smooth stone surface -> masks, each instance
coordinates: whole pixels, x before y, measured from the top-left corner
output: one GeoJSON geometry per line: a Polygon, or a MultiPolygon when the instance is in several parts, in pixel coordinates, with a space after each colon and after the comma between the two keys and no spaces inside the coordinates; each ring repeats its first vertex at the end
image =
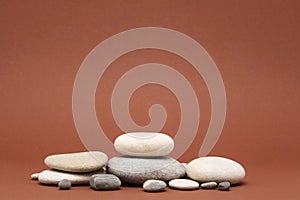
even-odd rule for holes
{"type": "Polygon", "coordinates": [[[31,174],[31,179],[34,180],[38,180],[39,173],[35,173],[31,174]]]}
{"type": "Polygon", "coordinates": [[[184,166],[185,170],[187,168],[187,164],[185,163],[180,163],[184,166]]]}
{"type": "Polygon", "coordinates": [[[67,179],[62,179],[64,180],[61,180],[58,184],[59,189],[62,190],[69,190],[71,187],[71,181],[67,179]]]}
{"type": "Polygon", "coordinates": [[[90,172],[95,171],[100,169],[106,164],[108,159],[107,155],[101,152],[94,151],[92,152],[82,152],[78,153],[60,154],[53,155],[46,157],[44,161],[46,165],[50,168],[64,171],[69,172],[90,172]]]}
{"type": "Polygon", "coordinates": [[[218,190],[227,191],[230,189],[230,182],[226,182],[228,181],[219,183],[218,188],[218,190]]]}
{"type": "Polygon", "coordinates": [[[215,189],[216,188],[218,184],[215,182],[209,182],[205,183],[202,183],[201,186],[202,189],[215,189]]]}
{"type": "Polygon", "coordinates": [[[195,181],[187,179],[174,179],[169,182],[169,187],[182,190],[191,190],[198,189],[199,187],[199,183],[195,181]]]}
{"type": "Polygon", "coordinates": [[[102,171],[97,171],[90,173],[71,173],[54,170],[45,170],[41,172],[38,177],[39,182],[43,184],[58,184],[61,180],[66,179],[68,179],[71,183],[72,184],[89,184],[90,177],[95,174],[99,174],[103,173],[103,169],[102,171]]]}
{"type": "Polygon", "coordinates": [[[164,181],[158,180],[148,180],[144,182],[143,187],[144,191],[151,192],[157,192],[164,191],[166,189],[167,185],[164,181]]]}
{"type": "Polygon", "coordinates": [[[219,183],[224,181],[228,181],[232,184],[236,184],[241,182],[245,176],[245,171],[243,167],[238,163],[232,160],[226,158],[210,156],[208,157],[201,157],[194,160],[189,163],[186,170],[188,177],[194,180],[201,182],[209,182],[213,181],[219,183]]]}
{"type": "Polygon", "coordinates": [[[100,175],[94,175],[91,177],[89,182],[91,187],[96,190],[113,190],[117,189],[121,186],[121,182],[119,178],[117,176],[110,174],[102,174],[100,175]]]}
{"type": "Polygon", "coordinates": [[[174,147],[174,143],[173,139],[169,136],[165,134],[161,133],[143,132],[135,132],[131,133],[128,133],[121,135],[115,139],[114,145],[115,149],[120,153],[124,155],[135,156],[151,157],[158,156],[165,156],[169,154],[173,149],[174,147]]]}
{"type": "Polygon", "coordinates": [[[147,180],[153,179],[157,180],[168,181],[172,179],[179,178],[185,176],[185,170],[183,166],[176,160],[172,158],[168,157],[159,157],[151,158],[135,157],[123,156],[121,157],[114,157],[109,160],[107,166],[107,172],[115,175],[119,177],[122,182],[134,184],[143,184],[147,180]]]}

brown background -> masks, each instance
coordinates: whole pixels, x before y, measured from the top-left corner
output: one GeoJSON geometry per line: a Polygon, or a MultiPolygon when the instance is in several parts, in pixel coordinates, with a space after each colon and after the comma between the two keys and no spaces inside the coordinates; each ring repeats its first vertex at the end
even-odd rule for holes
{"type": "MultiPolygon", "coordinates": [[[[260,1],[132,1],[2,1],[0,3],[0,57],[0,126],[1,134],[0,195],[2,199],[100,199],[104,198],[142,199],[146,198],[185,199],[195,198],[204,199],[260,199],[299,199],[300,195],[297,186],[300,175],[299,168],[300,149],[299,144],[300,56],[300,27],[299,1],[260,1]],[[228,102],[228,109],[225,127],[218,143],[210,154],[224,156],[237,160],[245,166],[247,173],[244,184],[238,187],[233,187],[230,192],[208,191],[177,191],[168,189],[167,192],[156,194],[145,193],[138,187],[122,187],[120,191],[100,192],[94,191],[87,187],[74,187],[69,191],[60,191],[55,187],[47,187],[30,180],[30,174],[45,169],[42,158],[53,153],[72,152],[85,150],[76,132],[72,116],[71,98],[73,85],[77,71],[85,56],[98,44],[105,39],[129,28],[152,26],[169,28],[182,32],[195,39],[204,46],[219,67],[226,87],[228,102]]],[[[109,89],[122,72],[137,64],[145,62],[160,62],[174,67],[187,76],[199,94],[202,112],[201,125],[197,139],[180,160],[186,162],[196,157],[209,119],[209,99],[205,85],[200,77],[196,76],[190,65],[177,56],[157,50],[145,50],[125,55],[114,62],[101,80],[97,93],[97,111],[100,122],[113,140],[120,132],[112,120],[109,105],[109,89]]],[[[155,102],[166,104],[166,109],[172,113],[163,130],[171,135],[177,131],[179,118],[178,103],[172,94],[164,88],[155,86],[147,86],[142,88],[132,97],[131,110],[136,121],[141,124],[146,124],[148,119],[146,113],[148,106],[155,102]]]]}

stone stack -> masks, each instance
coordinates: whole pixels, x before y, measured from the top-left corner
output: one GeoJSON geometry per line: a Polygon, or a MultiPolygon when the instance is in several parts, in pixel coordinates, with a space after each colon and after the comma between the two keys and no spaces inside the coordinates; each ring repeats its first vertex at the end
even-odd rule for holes
{"type": "Polygon", "coordinates": [[[122,156],[114,157],[109,160],[107,166],[107,172],[115,175],[120,178],[122,182],[132,184],[142,184],[148,180],[160,180],[166,182],[173,179],[180,178],[185,176],[185,169],[183,165],[173,158],[167,156],[174,149],[174,142],[172,138],[167,135],[162,133],[144,132],[136,132],[132,133],[128,133],[121,135],[115,140],[114,144],[115,150],[124,155],[122,156]]]}
{"type": "Polygon", "coordinates": [[[60,154],[52,155],[45,158],[44,162],[50,169],[42,171],[41,173],[36,173],[32,175],[32,179],[36,179],[42,184],[51,185],[55,184],[56,185],[62,186],[63,189],[70,188],[70,184],[74,185],[75,184],[89,184],[90,179],[93,175],[106,173],[104,168],[108,160],[107,155],[101,152],[95,151],[90,152],[84,152],[76,153],[60,154]],[[66,180],[69,180],[68,184],[66,180]],[[66,184],[69,187],[65,187],[66,184]]]}

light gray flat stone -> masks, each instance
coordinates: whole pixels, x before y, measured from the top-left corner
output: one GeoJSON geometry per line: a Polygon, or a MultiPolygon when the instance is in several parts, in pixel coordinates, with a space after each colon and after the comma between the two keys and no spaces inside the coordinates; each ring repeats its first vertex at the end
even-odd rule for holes
{"type": "Polygon", "coordinates": [[[206,157],[201,157],[194,160],[189,163],[186,170],[188,177],[194,180],[201,182],[215,182],[219,183],[224,181],[228,181],[232,184],[236,184],[241,182],[245,176],[245,171],[243,167],[238,163],[232,160],[225,158],[219,157],[210,156],[206,157]]]}
{"type": "Polygon", "coordinates": [[[167,185],[164,181],[158,180],[148,180],[144,182],[143,187],[144,191],[151,192],[157,192],[164,191],[166,189],[167,185]]]}
{"type": "Polygon", "coordinates": [[[174,179],[169,182],[169,187],[176,189],[183,190],[194,190],[199,188],[199,183],[195,181],[187,179],[174,179]]]}
{"type": "Polygon", "coordinates": [[[46,157],[44,161],[46,165],[50,168],[64,171],[69,172],[90,172],[95,171],[100,169],[106,164],[108,159],[107,155],[101,152],[93,151],[89,152],[72,153],[64,154],[59,154],[53,155],[46,157]]]}
{"type": "Polygon", "coordinates": [[[174,143],[173,139],[169,136],[165,134],[161,133],[149,132],[132,132],[134,133],[129,133],[123,134],[116,138],[114,145],[115,149],[120,153],[124,155],[135,156],[149,157],[160,156],[165,156],[169,154],[173,149],[174,147],[174,143]]]}
{"type": "Polygon", "coordinates": [[[218,184],[215,182],[205,182],[207,183],[202,183],[201,186],[202,189],[215,189],[216,188],[218,184]]]}
{"type": "Polygon", "coordinates": [[[91,177],[89,182],[91,187],[96,190],[113,190],[117,189],[121,186],[121,182],[119,178],[117,176],[110,174],[101,174],[99,175],[94,175],[91,177]]]}
{"type": "Polygon", "coordinates": [[[119,177],[122,182],[134,184],[143,184],[147,180],[153,179],[157,180],[168,181],[172,179],[179,178],[185,176],[185,170],[183,166],[176,160],[172,158],[168,157],[157,157],[153,158],[135,157],[123,156],[121,157],[114,157],[109,160],[107,166],[107,172],[115,175],[119,177]]]}
{"type": "Polygon", "coordinates": [[[47,184],[52,185],[50,184],[55,184],[57,185],[61,180],[66,179],[70,181],[72,185],[75,184],[84,184],[88,185],[89,183],[90,177],[95,174],[99,174],[103,173],[103,169],[102,171],[97,171],[89,173],[71,173],[54,170],[45,170],[41,172],[38,177],[39,182],[43,184],[47,184]]]}

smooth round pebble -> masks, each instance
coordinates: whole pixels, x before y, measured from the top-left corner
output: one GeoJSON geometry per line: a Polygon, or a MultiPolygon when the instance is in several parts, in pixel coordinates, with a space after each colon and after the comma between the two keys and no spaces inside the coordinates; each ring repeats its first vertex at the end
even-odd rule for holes
{"type": "Polygon", "coordinates": [[[207,183],[202,183],[201,186],[202,189],[215,189],[216,188],[218,184],[215,182],[205,182],[207,183]]]}
{"type": "Polygon", "coordinates": [[[58,184],[59,189],[62,190],[69,190],[71,187],[71,181],[67,179],[62,179],[58,184]]]}
{"type": "Polygon", "coordinates": [[[129,133],[123,134],[116,138],[114,145],[115,149],[120,153],[124,155],[135,156],[151,157],[160,156],[165,156],[169,154],[173,149],[174,147],[174,143],[173,139],[169,136],[165,134],[161,133],[149,132],[131,132],[133,133],[129,133]]]}
{"type": "Polygon", "coordinates": [[[194,180],[201,182],[211,182],[211,181],[219,183],[224,181],[228,181],[232,184],[236,184],[241,182],[245,176],[245,171],[243,167],[238,163],[232,160],[226,158],[220,157],[209,156],[207,157],[201,157],[191,161],[188,165],[186,170],[188,177],[194,180]]]}
{"type": "Polygon", "coordinates": [[[121,186],[121,182],[119,178],[117,176],[110,174],[102,174],[100,175],[94,175],[91,177],[89,182],[91,187],[96,190],[113,190],[117,189],[121,186]]]}
{"type": "Polygon", "coordinates": [[[103,173],[103,170],[89,173],[73,173],[65,172],[54,170],[44,170],[39,174],[38,179],[40,183],[49,185],[54,184],[58,184],[61,180],[66,179],[68,179],[73,184],[89,184],[90,177],[95,174],[99,174],[103,173]]]}
{"type": "Polygon", "coordinates": [[[167,185],[164,181],[158,180],[148,180],[144,182],[143,187],[144,191],[151,192],[157,192],[164,191],[166,189],[167,185]]]}
{"type": "Polygon", "coordinates": [[[39,173],[35,173],[31,174],[31,179],[34,180],[38,180],[39,173]]]}
{"type": "Polygon", "coordinates": [[[187,179],[174,179],[169,182],[169,187],[182,190],[191,190],[198,189],[199,187],[199,183],[195,181],[187,179]]]}
{"type": "Polygon", "coordinates": [[[68,172],[81,172],[79,173],[88,172],[92,172],[100,169],[107,163],[108,159],[107,155],[101,152],[96,151],[92,151],[90,152],[82,152],[76,153],[60,154],[52,155],[45,158],[44,163],[50,168],[68,172]]]}
{"type": "Polygon", "coordinates": [[[230,188],[230,182],[226,182],[228,181],[219,183],[218,188],[218,190],[224,191],[228,191],[230,188]]]}
{"type": "Polygon", "coordinates": [[[120,178],[122,182],[134,184],[143,184],[145,181],[153,179],[156,180],[168,181],[172,179],[184,177],[185,175],[185,170],[183,166],[176,160],[172,158],[168,157],[157,157],[153,158],[145,157],[136,157],[123,156],[119,157],[114,157],[109,160],[107,166],[107,173],[113,174],[120,178]]]}

